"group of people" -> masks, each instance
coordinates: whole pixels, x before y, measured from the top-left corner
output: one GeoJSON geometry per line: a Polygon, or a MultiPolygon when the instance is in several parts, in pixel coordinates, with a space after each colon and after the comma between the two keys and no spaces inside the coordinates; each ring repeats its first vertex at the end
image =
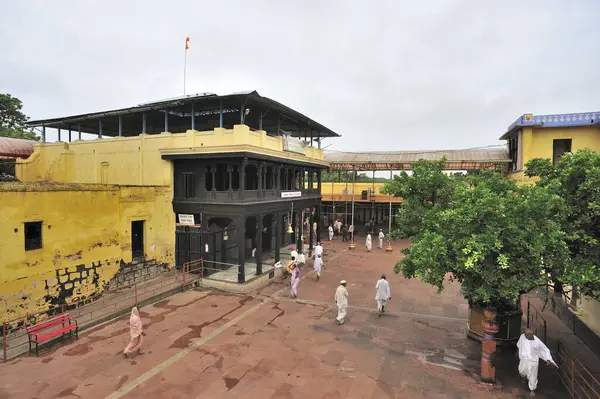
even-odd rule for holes
{"type": "MultiPolygon", "coordinates": [[[[347,313],[349,293],[347,289],[347,280],[341,280],[339,285],[336,290],[334,300],[338,311],[336,319],[339,325],[344,324],[347,313]]],[[[385,274],[383,274],[377,282],[375,286],[376,293],[375,298],[377,305],[378,317],[381,317],[385,311],[385,307],[390,299],[391,301],[391,290],[385,274]]]]}
{"type": "MultiPolygon", "coordinates": [[[[353,236],[354,232],[354,225],[350,225],[348,229],[345,224],[336,219],[333,223],[328,226],[328,237],[331,242],[333,240],[335,235],[342,235],[343,242],[348,242],[348,235],[353,236]]],[[[372,250],[372,234],[374,234],[374,224],[372,220],[371,220],[368,234],[367,234],[365,242],[365,247],[368,253],[372,250]]],[[[383,250],[383,242],[385,235],[382,229],[380,229],[378,235],[378,248],[383,250]]]]}
{"type": "Polygon", "coordinates": [[[341,235],[344,242],[348,242],[348,235],[352,236],[354,229],[353,225],[348,226],[340,221],[336,219],[333,223],[328,226],[328,237],[330,241],[334,239],[334,236],[339,236],[341,235]]]}
{"type": "MultiPolygon", "coordinates": [[[[519,361],[518,372],[527,381],[531,397],[535,396],[538,382],[539,360],[544,360],[547,365],[553,365],[558,368],[552,357],[550,350],[534,333],[532,329],[527,328],[520,338],[517,343],[519,361]]],[[[123,352],[126,358],[136,352],[141,355],[144,334],[142,322],[137,306],[132,308],[130,316],[130,340],[123,352]]],[[[334,299],[337,309],[336,322],[340,325],[345,323],[349,302],[349,294],[346,280],[341,280],[335,292],[334,299]]],[[[386,305],[391,298],[390,286],[384,273],[375,285],[375,300],[377,304],[378,318],[384,314],[386,305]]],[[[298,252],[292,247],[291,260],[286,268],[291,277],[291,297],[296,299],[298,292],[298,287],[300,279],[300,271],[298,259],[298,252]]],[[[317,281],[320,280],[323,264],[323,247],[319,241],[314,249],[314,262],[313,267],[317,281]]],[[[370,250],[370,233],[367,237],[367,249],[370,250]]],[[[382,244],[382,232],[380,232],[380,248],[382,244]]]]}

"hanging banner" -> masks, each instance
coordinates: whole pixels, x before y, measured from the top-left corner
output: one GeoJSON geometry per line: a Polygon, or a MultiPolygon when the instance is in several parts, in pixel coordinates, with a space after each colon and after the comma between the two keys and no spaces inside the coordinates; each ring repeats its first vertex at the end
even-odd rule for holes
{"type": "Polygon", "coordinates": [[[302,154],[304,154],[305,143],[301,140],[284,134],[283,137],[283,147],[284,151],[292,152],[302,154]]]}

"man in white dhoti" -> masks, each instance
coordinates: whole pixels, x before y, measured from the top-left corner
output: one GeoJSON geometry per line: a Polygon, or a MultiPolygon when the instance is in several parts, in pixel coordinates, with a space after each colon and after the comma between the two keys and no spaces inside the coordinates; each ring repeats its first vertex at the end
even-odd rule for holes
{"type": "Polygon", "coordinates": [[[334,229],[333,229],[332,225],[329,225],[328,230],[328,234],[330,242],[332,240],[333,240],[334,233],[334,229]]]}
{"type": "Polygon", "coordinates": [[[353,242],[354,229],[354,226],[355,225],[351,224],[348,229],[348,233],[350,234],[350,238],[353,242]]]}
{"type": "Polygon", "coordinates": [[[518,368],[519,373],[522,377],[527,378],[530,391],[530,396],[535,396],[535,391],[537,387],[538,379],[539,359],[545,360],[547,365],[553,364],[556,367],[558,367],[552,358],[550,351],[542,341],[534,335],[533,330],[527,327],[524,334],[521,335],[517,344],[519,358],[520,360],[518,368]]]}
{"type": "Polygon", "coordinates": [[[377,303],[378,314],[379,318],[385,311],[385,306],[387,303],[387,301],[391,299],[391,293],[388,281],[387,283],[385,274],[383,274],[376,284],[376,294],[375,299],[377,303]]]}
{"type": "Polygon", "coordinates": [[[347,311],[348,303],[348,298],[349,294],[346,288],[346,281],[342,280],[336,290],[334,299],[338,310],[338,314],[336,319],[339,325],[344,324],[347,311]]]}
{"type": "Polygon", "coordinates": [[[385,236],[385,235],[382,230],[381,228],[378,237],[379,241],[378,246],[379,249],[382,249],[383,247],[383,240],[385,236]]]}
{"type": "Polygon", "coordinates": [[[320,253],[319,255],[316,255],[313,266],[318,281],[319,279],[320,281],[321,270],[322,272],[323,261],[320,253]]]}
{"type": "Polygon", "coordinates": [[[367,252],[370,252],[372,247],[372,241],[371,234],[369,233],[366,238],[365,245],[367,252]]]}

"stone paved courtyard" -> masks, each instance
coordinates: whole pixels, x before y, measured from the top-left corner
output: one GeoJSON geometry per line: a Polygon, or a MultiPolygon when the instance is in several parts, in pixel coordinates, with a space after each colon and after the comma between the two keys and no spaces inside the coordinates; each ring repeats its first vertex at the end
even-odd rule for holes
{"type": "MultiPolygon", "coordinates": [[[[374,398],[526,398],[526,387],[517,376],[514,356],[506,355],[497,372],[503,387],[490,387],[477,383],[472,374],[478,371],[480,345],[465,338],[465,326],[468,309],[455,283],[438,296],[435,289],[416,280],[406,280],[391,271],[402,243],[396,244],[393,255],[377,250],[367,254],[359,244],[356,252],[351,252],[339,241],[325,243],[325,269],[318,283],[307,265],[302,271],[298,300],[290,300],[287,281],[276,280],[256,294],[241,296],[214,291],[189,291],[141,309],[145,330],[144,354],[131,359],[124,359],[121,352],[128,340],[128,318],[124,317],[86,331],[78,341],[65,341],[43,351],[39,357],[25,356],[0,366],[0,398],[374,398]],[[382,272],[387,273],[392,291],[389,313],[379,319],[375,314],[374,285],[382,272]],[[346,325],[335,325],[335,310],[332,303],[335,289],[341,278],[348,280],[350,307],[346,325]]],[[[540,398],[566,398],[557,380],[557,373],[540,365],[540,398]]]]}

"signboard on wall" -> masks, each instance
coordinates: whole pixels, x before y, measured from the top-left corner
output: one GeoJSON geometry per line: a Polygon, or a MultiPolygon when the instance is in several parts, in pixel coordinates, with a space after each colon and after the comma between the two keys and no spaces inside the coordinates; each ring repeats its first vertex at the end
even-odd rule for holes
{"type": "Polygon", "coordinates": [[[301,191],[294,191],[292,192],[281,192],[281,198],[290,198],[301,197],[302,194],[301,191]]]}
{"type": "Polygon", "coordinates": [[[189,226],[193,226],[195,225],[195,221],[194,216],[193,214],[178,214],[178,218],[179,224],[189,226]]]}
{"type": "Polygon", "coordinates": [[[284,151],[292,152],[301,154],[305,154],[304,153],[305,144],[304,141],[296,138],[294,138],[288,135],[284,134],[283,137],[283,147],[284,151]]]}

